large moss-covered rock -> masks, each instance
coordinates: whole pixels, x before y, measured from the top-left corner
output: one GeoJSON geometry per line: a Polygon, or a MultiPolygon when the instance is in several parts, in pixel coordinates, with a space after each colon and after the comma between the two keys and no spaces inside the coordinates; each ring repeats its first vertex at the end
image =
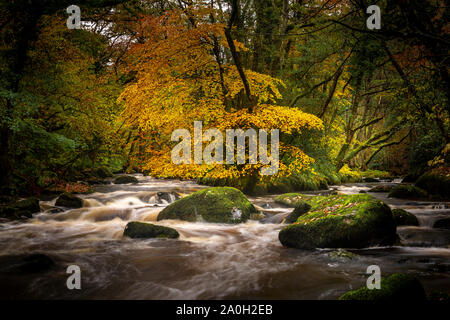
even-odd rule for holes
{"type": "Polygon", "coordinates": [[[410,185],[400,185],[396,187],[395,187],[390,191],[388,196],[403,199],[422,199],[427,197],[427,192],[417,187],[410,185]]]}
{"type": "Polygon", "coordinates": [[[299,193],[286,193],[276,197],[274,200],[277,203],[282,204],[286,206],[295,208],[298,203],[302,201],[306,201],[311,199],[313,197],[312,196],[299,193]]]}
{"type": "Polygon", "coordinates": [[[161,211],[158,216],[158,220],[171,219],[176,219],[194,222],[197,221],[202,221],[218,223],[238,223],[247,221],[252,213],[258,212],[248,200],[242,192],[237,189],[229,187],[214,187],[199,191],[174,202],[161,211]]]}
{"type": "Polygon", "coordinates": [[[179,238],[179,233],[175,229],[167,227],[146,223],[133,221],[128,223],[125,228],[123,235],[127,237],[134,238],[170,238],[172,239],[179,238]]]}
{"type": "Polygon", "coordinates": [[[433,195],[438,195],[445,198],[450,198],[450,176],[440,175],[431,173],[427,173],[419,177],[415,184],[417,188],[418,187],[433,195]]]}
{"type": "Polygon", "coordinates": [[[375,289],[369,290],[366,286],[357,290],[350,291],[339,297],[339,300],[393,300],[424,301],[427,299],[424,289],[420,282],[415,278],[409,275],[401,273],[397,273],[381,280],[380,289],[375,289]]]}
{"type": "Polygon", "coordinates": [[[418,226],[419,224],[417,217],[403,209],[392,209],[392,214],[397,226],[405,225],[418,226]]]}
{"type": "Polygon", "coordinates": [[[62,193],[57,199],[55,203],[56,206],[59,206],[69,208],[81,208],[83,205],[83,200],[80,198],[70,193],[62,193]]]}
{"type": "Polygon", "coordinates": [[[115,177],[114,184],[124,184],[137,183],[139,182],[137,178],[132,176],[124,175],[125,176],[120,176],[116,178],[115,177]]]}
{"type": "Polygon", "coordinates": [[[0,217],[11,219],[22,219],[31,218],[33,213],[40,212],[39,200],[36,198],[30,198],[18,201],[7,206],[0,206],[0,217]]]}
{"type": "Polygon", "coordinates": [[[308,203],[302,200],[298,201],[294,210],[286,217],[285,222],[286,223],[290,224],[296,222],[298,218],[306,213],[311,209],[311,205],[308,203]]]}
{"type": "Polygon", "coordinates": [[[321,196],[312,197],[308,202],[312,207],[309,213],[299,217],[297,221],[281,230],[279,234],[279,240],[284,246],[302,249],[327,248],[358,248],[381,245],[390,245],[394,243],[396,238],[396,226],[390,208],[384,203],[367,194],[358,194],[356,195],[338,195],[325,197],[321,196]]]}

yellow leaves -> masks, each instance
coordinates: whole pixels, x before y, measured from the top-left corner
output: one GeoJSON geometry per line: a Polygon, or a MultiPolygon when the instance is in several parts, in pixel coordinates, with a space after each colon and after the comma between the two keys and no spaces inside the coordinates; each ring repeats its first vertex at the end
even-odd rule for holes
{"type": "MultiPolygon", "coordinates": [[[[194,121],[203,121],[203,130],[218,128],[225,137],[226,129],[238,128],[245,129],[279,129],[281,134],[294,134],[306,129],[322,129],[323,125],[320,119],[297,108],[292,108],[274,105],[282,98],[279,88],[285,85],[282,81],[273,77],[250,70],[244,70],[252,93],[257,99],[257,104],[252,113],[246,108],[239,109],[239,105],[230,102],[238,101],[241,97],[244,87],[236,67],[232,64],[224,61],[219,65],[213,53],[215,42],[219,44],[221,52],[227,48],[223,33],[225,25],[209,23],[209,11],[199,8],[188,12],[172,11],[161,17],[150,17],[143,19],[140,34],[146,41],[142,43],[135,43],[129,57],[133,66],[130,70],[136,72],[136,80],[127,86],[118,99],[126,105],[122,115],[127,124],[135,126],[142,134],[142,144],[134,158],[134,163],[141,163],[142,169],[149,171],[151,175],[168,178],[177,177],[187,179],[202,177],[216,179],[234,179],[260,173],[261,164],[229,165],[223,164],[205,165],[174,165],[171,160],[171,149],[176,143],[169,141],[173,130],[184,128],[192,133],[194,121]],[[195,14],[195,27],[186,22],[189,14],[195,14]]],[[[280,144],[280,156],[286,161],[280,161],[278,174],[266,179],[272,179],[297,173],[309,167],[314,160],[294,146],[280,144]]],[[[234,42],[239,51],[247,50],[242,43],[234,42]]]]}
{"type": "Polygon", "coordinates": [[[284,133],[291,134],[295,132],[299,132],[303,129],[314,129],[323,130],[323,124],[321,120],[314,115],[303,112],[297,108],[293,108],[263,104],[257,106],[254,112],[249,114],[247,110],[240,110],[233,113],[226,113],[218,125],[218,128],[224,130],[228,128],[241,128],[245,129],[250,128],[273,129],[278,129],[284,133]]]}

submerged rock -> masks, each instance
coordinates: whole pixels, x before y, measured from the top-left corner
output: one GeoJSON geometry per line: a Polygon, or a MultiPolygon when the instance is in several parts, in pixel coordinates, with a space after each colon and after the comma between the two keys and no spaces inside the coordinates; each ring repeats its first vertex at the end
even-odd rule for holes
{"type": "Polygon", "coordinates": [[[258,212],[253,205],[245,196],[242,192],[237,189],[229,187],[214,187],[201,190],[174,202],[161,211],[158,216],[158,220],[171,219],[176,219],[193,222],[198,221],[202,221],[218,223],[238,223],[247,221],[252,213],[258,212]]]}
{"type": "Polygon", "coordinates": [[[309,213],[299,217],[297,221],[281,230],[279,234],[279,239],[283,246],[303,249],[326,248],[360,248],[381,245],[392,245],[396,239],[396,226],[390,208],[384,203],[367,194],[357,194],[355,195],[338,195],[326,197],[314,197],[308,202],[312,207],[309,213]]]}
{"type": "Polygon", "coordinates": [[[290,224],[296,222],[298,218],[302,215],[306,213],[311,209],[311,205],[304,201],[301,200],[297,202],[296,205],[295,209],[286,217],[285,222],[286,223],[290,224]]]}
{"type": "Polygon", "coordinates": [[[449,303],[450,301],[450,294],[445,292],[438,292],[434,291],[429,294],[428,299],[429,301],[438,302],[442,302],[449,303]]]}
{"type": "Polygon", "coordinates": [[[123,235],[127,237],[134,238],[169,238],[174,239],[179,238],[179,233],[175,229],[167,227],[155,225],[147,223],[133,221],[128,223],[125,228],[123,235]]]}
{"type": "Polygon", "coordinates": [[[350,291],[339,297],[339,300],[391,300],[426,301],[426,295],[423,287],[417,279],[407,274],[397,273],[381,280],[380,289],[374,289],[370,290],[366,287],[363,287],[357,290],[350,291]]]}
{"type": "Polygon", "coordinates": [[[403,209],[392,209],[392,214],[397,226],[405,225],[418,226],[419,222],[415,215],[412,214],[403,209]]]}
{"type": "Polygon", "coordinates": [[[422,199],[427,197],[427,192],[417,187],[410,185],[402,185],[395,187],[390,191],[388,196],[403,199],[422,199]]]}
{"type": "Polygon", "coordinates": [[[49,257],[43,254],[36,253],[38,254],[21,255],[5,256],[0,257],[0,273],[13,274],[36,273],[46,271],[52,268],[55,264],[53,260],[49,257]]]}
{"type": "Polygon", "coordinates": [[[40,212],[39,200],[36,198],[29,198],[27,199],[18,201],[14,203],[7,206],[0,206],[0,217],[11,219],[24,219],[31,218],[33,213],[40,212]]]}
{"type": "Polygon", "coordinates": [[[58,198],[55,203],[56,206],[64,207],[69,208],[81,208],[83,205],[83,200],[80,198],[70,193],[62,193],[58,198]]]}
{"type": "Polygon", "coordinates": [[[133,176],[123,175],[125,176],[120,176],[116,178],[115,177],[114,184],[127,184],[132,183],[134,184],[139,182],[137,178],[133,176]]]}
{"type": "Polygon", "coordinates": [[[250,215],[250,219],[253,220],[258,220],[260,221],[266,218],[267,216],[264,214],[260,212],[258,213],[253,213],[250,215]]]}
{"type": "Polygon", "coordinates": [[[450,218],[446,218],[438,220],[434,223],[433,228],[447,229],[450,230],[450,218]]]}

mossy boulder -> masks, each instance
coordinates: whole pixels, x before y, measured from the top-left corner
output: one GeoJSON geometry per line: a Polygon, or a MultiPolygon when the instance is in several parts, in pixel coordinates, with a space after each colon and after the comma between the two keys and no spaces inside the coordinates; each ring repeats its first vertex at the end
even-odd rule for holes
{"type": "Polygon", "coordinates": [[[392,214],[397,226],[405,225],[418,226],[419,224],[417,217],[403,209],[392,209],[392,214]]]}
{"type": "Polygon", "coordinates": [[[390,191],[388,196],[403,199],[420,199],[427,198],[427,192],[422,189],[419,188],[411,185],[400,185],[396,187],[395,187],[390,191]]]}
{"type": "Polygon", "coordinates": [[[218,223],[238,223],[247,221],[252,213],[257,213],[256,209],[245,196],[242,192],[237,189],[230,187],[214,187],[201,190],[174,202],[161,211],[158,216],[158,220],[171,219],[176,219],[193,222],[198,221],[202,221],[218,223]]]}
{"type": "Polygon", "coordinates": [[[431,173],[426,173],[419,177],[415,184],[415,186],[420,188],[433,195],[438,195],[445,198],[450,198],[450,177],[444,175],[440,175],[431,173]]]}
{"type": "Polygon", "coordinates": [[[175,229],[167,227],[146,223],[133,221],[128,223],[125,228],[123,235],[127,237],[134,238],[167,238],[174,239],[179,238],[179,233],[175,229]]]}
{"type": "Polygon", "coordinates": [[[298,218],[302,215],[306,213],[311,209],[311,205],[308,203],[302,200],[301,200],[299,201],[298,201],[294,210],[286,217],[285,222],[286,223],[290,224],[296,222],[298,218]]]}
{"type": "Polygon", "coordinates": [[[433,228],[447,229],[450,230],[450,218],[446,218],[438,220],[434,223],[433,228]]]}
{"type": "Polygon", "coordinates": [[[115,177],[114,184],[130,184],[130,183],[134,184],[139,182],[137,178],[133,176],[123,175],[125,176],[120,176],[116,178],[115,177]]]}
{"type": "Polygon", "coordinates": [[[357,290],[350,291],[339,297],[339,300],[373,300],[382,301],[397,300],[420,301],[425,301],[427,298],[423,287],[419,281],[414,277],[407,274],[399,273],[390,275],[389,277],[381,279],[380,289],[374,289],[370,290],[366,287],[363,287],[357,290]]]}
{"type": "Polygon", "coordinates": [[[311,200],[312,196],[299,193],[286,193],[276,197],[274,200],[277,203],[282,204],[286,206],[295,208],[297,204],[301,201],[306,201],[311,200]]]}
{"type": "Polygon", "coordinates": [[[64,207],[69,208],[81,208],[83,205],[83,200],[80,198],[70,193],[62,193],[57,199],[55,203],[56,206],[64,207]]]}
{"type": "Polygon", "coordinates": [[[30,198],[23,200],[21,200],[6,206],[0,206],[0,217],[11,219],[22,219],[31,218],[33,213],[40,212],[39,199],[32,197],[34,198],[30,198]]]}
{"type": "Polygon", "coordinates": [[[326,248],[360,248],[381,245],[392,245],[396,239],[396,226],[390,208],[383,202],[367,194],[357,194],[355,195],[337,195],[325,197],[321,196],[312,197],[308,202],[312,207],[309,213],[299,217],[297,221],[281,230],[279,234],[279,239],[283,246],[303,249],[326,248]]]}

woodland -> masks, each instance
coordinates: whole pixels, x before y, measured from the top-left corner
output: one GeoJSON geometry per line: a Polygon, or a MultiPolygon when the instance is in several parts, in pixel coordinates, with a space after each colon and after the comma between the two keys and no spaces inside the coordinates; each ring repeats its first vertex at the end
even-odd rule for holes
{"type": "Polygon", "coordinates": [[[159,178],[192,179],[204,184],[235,187],[249,194],[324,189],[328,185],[374,178],[405,176],[412,182],[424,174],[448,177],[449,143],[449,9],[445,1],[272,0],[77,0],[75,4],[59,0],[17,1],[0,1],[0,193],[6,196],[36,195],[52,190],[81,192],[112,173],[140,173],[159,178]],[[193,121],[202,121],[204,129],[216,128],[223,132],[230,128],[280,129],[280,161],[277,175],[261,176],[259,164],[174,164],[169,157],[176,143],[171,140],[172,131],[181,128],[193,129],[193,121]],[[375,4],[381,8],[381,29],[368,30],[366,8],[375,4]],[[81,8],[81,29],[69,29],[66,24],[68,6],[74,4],[81,8]]]}

